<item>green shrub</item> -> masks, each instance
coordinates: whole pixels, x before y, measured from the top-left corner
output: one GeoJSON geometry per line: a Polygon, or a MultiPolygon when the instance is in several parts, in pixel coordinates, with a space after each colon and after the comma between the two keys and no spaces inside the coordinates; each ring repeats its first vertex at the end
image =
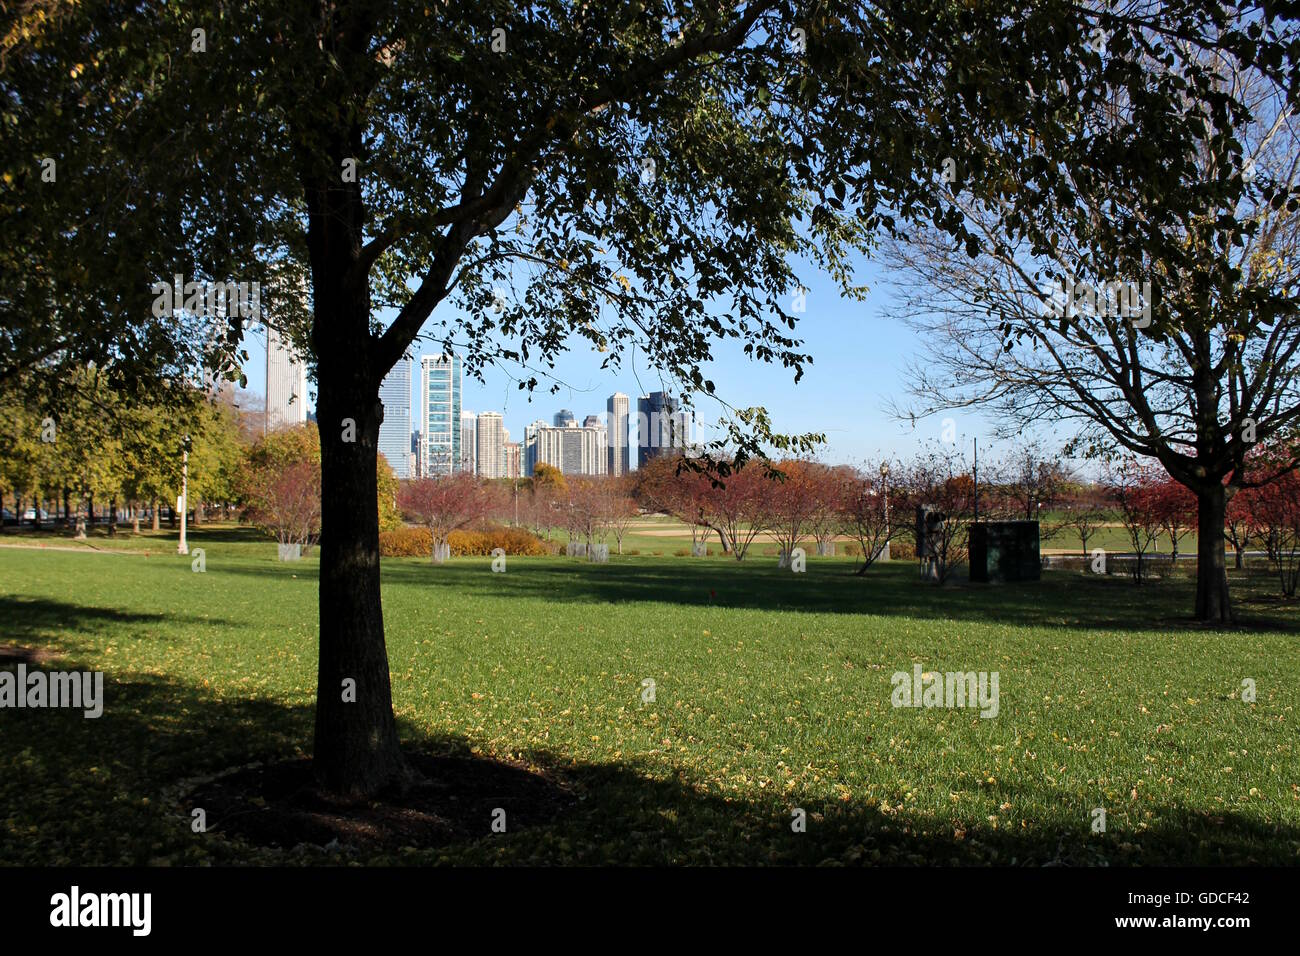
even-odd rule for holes
{"type": "Polygon", "coordinates": [[[854,542],[848,542],[841,545],[843,553],[847,556],[852,557],[859,557],[861,554],[861,549],[858,543],[854,542]]]}

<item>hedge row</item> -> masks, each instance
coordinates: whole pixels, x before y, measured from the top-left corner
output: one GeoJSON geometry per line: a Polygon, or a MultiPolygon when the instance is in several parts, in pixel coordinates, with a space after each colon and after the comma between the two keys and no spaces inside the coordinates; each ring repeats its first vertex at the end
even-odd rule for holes
{"type": "MultiPolygon", "coordinates": [[[[555,546],[522,529],[499,527],[475,531],[455,531],[450,534],[448,542],[452,556],[489,556],[494,549],[501,548],[509,555],[541,556],[555,553],[555,546]]],[[[404,527],[397,530],[380,533],[380,552],[382,557],[430,557],[432,553],[432,535],[429,529],[420,527],[404,527]]]]}

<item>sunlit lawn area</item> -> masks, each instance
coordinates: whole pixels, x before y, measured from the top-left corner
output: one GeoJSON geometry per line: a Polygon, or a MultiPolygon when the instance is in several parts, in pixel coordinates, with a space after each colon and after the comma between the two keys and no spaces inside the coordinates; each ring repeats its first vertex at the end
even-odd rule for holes
{"type": "MultiPolygon", "coordinates": [[[[506,574],[491,573],[489,559],[384,560],[384,607],[396,710],[409,748],[516,760],[555,776],[579,797],[575,810],[549,826],[490,835],[452,848],[404,851],[401,862],[713,863],[820,862],[1296,863],[1300,858],[1300,760],[1296,708],[1300,674],[1296,608],[1275,598],[1272,582],[1233,577],[1243,627],[1216,631],[1188,625],[1192,583],[1176,577],[1137,588],[1125,580],[1049,570],[1038,585],[928,586],[902,561],[853,577],[850,560],[809,558],[805,575],[778,570],[775,559],[681,558],[666,556],[616,556],[605,566],[567,558],[509,559],[506,574]],[[998,671],[1000,712],[891,707],[891,675],[918,663],[927,671],[998,671]],[[791,832],[794,809],[808,811],[807,833],[791,832]],[[1106,833],[1090,832],[1095,808],[1106,809],[1106,833]],[[1241,700],[1246,678],[1257,687],[1253,704],[1241,700]]],[[[174,535],[91,539],[98,548],[133,548],[131,554],[0,549],[0,643],[55,652],[45,668],[104,670],[108,703],[97,721],[69,711],[0,710],[0,864],[392,860],[304,847],[278,854],[190,831],[189,805],[177,797],[184,780],[309,749],[315,686],[316,559],[278,564],[274,543],[230,526],[194,530],[191,545],[205,549],[204,574],[174,552],[174,535]]]]}

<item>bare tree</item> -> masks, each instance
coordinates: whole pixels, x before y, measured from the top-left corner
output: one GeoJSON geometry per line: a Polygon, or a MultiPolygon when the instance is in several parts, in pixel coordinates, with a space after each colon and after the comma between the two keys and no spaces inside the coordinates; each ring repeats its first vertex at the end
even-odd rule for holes
{"type": "Polygon", "coordinates": [[[897,466],[891,466],[886,470],[870,463],[852,471],[843,487],[841,503],[841,519],[844,529],[858,543],[862,560],[862,565],[854,570],[860,577],[883,555],[889,543],[912,530],[910,511],[906,494],[909,482],[897,466]]]}
{"type": "Polygon", "coordinates": [[[967,559],[969,531],[975,510],[975,487],[970,467],[961,453],[948,448],[937,447],[918,456],[905,473],[905,488],[907,497],[914,506],[925,509],[929,519],[918,529],[917,554],[927,575],[939,584],[945,583],[959,564],[967,559]]]}
{"type": "Polygon", "coordinates": [[[1104,492],[1094,486],[1080,484],[1066,492],[1062,504],[1062,524],[1074,531],[1080,538],[1082,555],[1086,557],[1088,553],[1088,542],[1105,524],[1110,514],[1104,492]]]}
{"type": "Polygon", "coordinates": [[[623,554],[623,540],[632,522],[640,513],[635,501],[629,494],[629,482],[626,476],[610,476],[601,481],[602,503],[604,514],[604,522],[616,540],[618,554],[623,554]]]}
{"type": "MultiPolygon", "coordinates": [[[[1297,123],[1283,86],[1221,53],[1211,60],[1178,44],[1164,64],[1142,61],[1157,80],[1210,73],[1219,78],[1209,87],[1188,88],[1180,113],[1161,120],[1184,147],[1167,155],[1162,175],[1177,179],[1179,190],[1155,190],[1146,178],[1112,175],[1108,165],[1075,161],[1092,149],[1145,149],[1140,139],[1143,103],[1112,96],[1082,112],[1072,136],[1034,140],[1034,151],[1008,181],[1008,195],[1031,193],[1042,198],[1036,208],[973,199],[956,181],[949,189],[955,213],[987,241],[973,258],[934,230],[919,230],[887,256],[913,286],[900,312],[937,344],[912,372],[914,415],[975,404],[999,410],[1008,432],[1043,424],[1076,424],[1084,446],[1153,458],[1197,497],[1198,567],[1195,616],[1208,621],[1231,620],[1223,544],[1226,503],[1246,482],[1242,465],[1251,443],[1292,434],[1300,418],[1300,316],[1293,293],[1300,276],[1297,242],[1297,123]]],[[[1293,451],[1264,481],[1297,467],[1293,451]]],[[[1144,54],[1131,48],[1123,54],[1137,62],[1144,54]]]]}

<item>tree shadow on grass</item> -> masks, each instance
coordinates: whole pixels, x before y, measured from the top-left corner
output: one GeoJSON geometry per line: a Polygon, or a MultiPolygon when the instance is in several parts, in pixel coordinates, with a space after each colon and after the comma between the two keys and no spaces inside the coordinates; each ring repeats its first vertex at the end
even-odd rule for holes
{"type": "Polygon", "coordinates": [[[112,608],[82,605],[50,598],[0,595],[0,640],[9,645],[10,659],[15,662],[27,656],[36,655],[47,661],[57,654],[48,646],[54,642],[71,654],[87,653],[98,649],[94,642],[108,634],[126,627],[140,628],[167,623],[191,623],[197,626],[234,626],[231,622],[217,618],[192,616],[175,612],[161,613],[130,612],[112,608]]]}
{"type": "MultiPolygon", "coordinates": [[[[489,559],[461,559],[439,566],[412,560],[387,560],[382,565],[385,585],[443,587],[500,598],[519,596],[576,604],[664,603],[673,605],[816,613],[843,613],[1078,629],[1198,628],[1189,618],[1194,601],[1194,583],[1178,578],[1136,586],[1125,580],[1065,571],[1046,571],[1041,581],[1019,584],[987,585],[956,581],[941,587],[921,581],[914,564],[901,562],[873,567],[861,578],[853,574],[849,562],[809,562],[807,573],[795,574],[775,568],[775,562],[688,559],[632,560],[601,565],[553,559],[512,559],[506,574],[491,574],[489,559]]],[[[1269,629],[1300,632],[1300,614],[1287,614],[1271,602],[1254,600],[1256,589],[1242,581],[1237,593],[1240,621],[1231,631],[1269,629]]]]}
{"type": "Polygon", "coordinates": [[[94,720],[70,710],[7,710],[0,713],[0,802],[6,807],[6,839],[0,842],[0,864],[81,865],[208,863],[294,863],[747,864],[1070,865],[1295,863],[1300,847],[1300,827],[1205,807],[1142,806],[1141,824],[1130,829],[1119,810],[1106,834],[1091,834],[1085,807],[1064,807],[1050,795],[999,792],[989,799],[1048,806],[1022,825],[1013,808],[996,827],[978,808],[947,819],[909,811],[905,793],[880,793],[876,803],[856,794],[846,802],[762,790],[720,793],[699,764],[676,768],[662,757],[632,754],[607,762],[579,762],[559,750],[525,750],[517,759],[497,760],[478,754],[476,740],[459,735],[426,733],[408,721],[398,721],[405,747],[430,780],[421,802],[385,796],[360,812],[285,798],[300,796],[313,714],[311,702],[228,696],[165,676],[107,674],[104,716],[94,720]],[[805,833],[791,829],[796,809],[807,811],[805,833]],[[204,810],[207,832],[194,832],[195,809],[204,810]],[[256,761],[263,768],[231,773],[256,761]],[[499,809],[504,832],[493,831],[499,809]]]}

